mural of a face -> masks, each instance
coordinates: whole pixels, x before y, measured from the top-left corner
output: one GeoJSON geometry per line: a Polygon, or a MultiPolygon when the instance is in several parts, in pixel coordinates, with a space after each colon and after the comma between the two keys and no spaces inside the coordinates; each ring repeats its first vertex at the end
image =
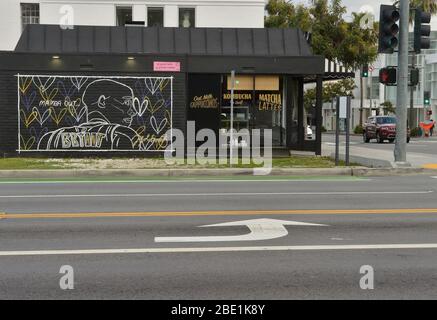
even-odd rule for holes
{"type": "Polygon", "coordinates": [[[172,111],[171,105],[172,99],[172,79],[159,77],[123,77],[83,75],[79,76],[19,75],[17,92],[19,96],[18,103],[19,137],[18,151],[49,151],[53,150],[80,151],[163,151],[166,146],[165,129],[170,126],[172,111]]]}
{"type": "Polygon", "coordinates": [[[133,107],[134,97],[134,92],[130,87],[119,82],[109,79],[100,79],[92,82],[88,85],[83,94],[82,99],[88,111],[88,122],[105,122],[114,124],[118,124],[129,127],[131,126],[133,119],[136,113],[133,107]]]}

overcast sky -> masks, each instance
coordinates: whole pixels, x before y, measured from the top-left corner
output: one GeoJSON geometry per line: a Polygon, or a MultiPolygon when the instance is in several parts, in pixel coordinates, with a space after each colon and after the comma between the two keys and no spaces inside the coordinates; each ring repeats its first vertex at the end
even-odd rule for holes
{"type": "MultiPolygon", "coordinates": [[[[365,1],[355,0],[343,0],[343,4],[347,7],[349,12],[355,12],[360,11],[361,8],[366,7],[370,7],[374,9],[375,14],[379,13],[379,6],[382,4],[391,4],[394,2],[390,0],[369,0],[365,1]]],[[[378,18],[379,20],[379,15],[378,18]]]]}
{"type": "MultiPolygon", "coordinates": [[[[360,11],[361,8],[365,7],[369,7],[373,9],[375,13],[375,14],[379,14],[379,6],[382,4],[391,4],[394,2],[390,0],[365,0],[367,1],[359,0],[343,0],[342,2],[348,9],[348,13],[352,12],[356,12],[360,11]]],[[[297,3],[302,3],[307,4],[311,1],[307,0],[292,0],[292,2],[297,3]]]]}

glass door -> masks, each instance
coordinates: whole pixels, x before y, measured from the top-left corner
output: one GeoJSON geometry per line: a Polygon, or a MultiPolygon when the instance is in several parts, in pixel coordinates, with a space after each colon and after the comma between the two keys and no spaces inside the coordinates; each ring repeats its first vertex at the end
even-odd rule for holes
{"type": "MultiPolygon", "coordinates": [[[[279,76],[263,75],[237,75],[235,79],[234,100],[234,130],[248,129],[251,134],[253,129],[261,129],[261,136],[264,129],[272,129],[273,146],[285,146],[286,139],[285,134],[286,130],[285,117],[285,111],[283,107],[283,85],[282,80],[279,76]]],[[[229,75],[223,77],[222,85],[223,91],[221,110],[221,128],[224,132],[230,129],[230,125],[231,119],[230,115],[231,89],[231,79],[229,75]]]]}
{"type": "MultiPolygon", "coordinates": [[[[253,76],[236,76],[234,92],[233,119],[233,129],[239,132],[244,129],[250,133],[251,113],[253,101],[253,89],[254,81],[253,76]]],[[[229,132],[231,125],[231,76],[224,76],[222,85],[223,91],[221,110],[221,135],[229,132]]],[[[234,140],[234,144],[242,148],[249,147],[249,138],[240,134],[234,140]]]]}

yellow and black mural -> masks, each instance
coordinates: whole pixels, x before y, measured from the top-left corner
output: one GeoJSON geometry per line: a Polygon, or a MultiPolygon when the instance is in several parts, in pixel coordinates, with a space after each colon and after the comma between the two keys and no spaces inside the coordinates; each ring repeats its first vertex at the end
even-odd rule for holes
{"type": "Polygon", "coordinates": [[[166,133],[172,128],[173,82],[171,77],[111,77],[89,76],[54,76],[18,75],[18,142],[18,151],[160,151],[165,150],[169,142],[166,133]]]}

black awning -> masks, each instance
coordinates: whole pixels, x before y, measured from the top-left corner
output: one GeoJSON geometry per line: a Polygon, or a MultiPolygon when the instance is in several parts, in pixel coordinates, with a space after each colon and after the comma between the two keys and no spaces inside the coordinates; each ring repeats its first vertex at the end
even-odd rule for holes
{"type": "Polygon", "coordinates": [[[233,69],[240,73],[252,73],[292,74],[297,76],[320,75],[324,73],[324,57],[314,55],[302,31],[297,29],[259,28],[172,28],[148,27],[76,26],[72,29],[63,29],[57,25],[28,25],[24,31],[15,50],[15,54],[30,54],[76,56],[146,55],[155,58],[166,56],[178,57],[187,61],[185,72],[216,73],[226,73],[233,69]]]}
{"type": "Polygon", "coordinates": [[[57,25],[28,25],[22,35],[14,52],[39,53],[72,53],[89,54],[94,53],[141,54],[170,54],[242,56],[269,56],[292,57],[313,56],[311,49],[302,32],[296,29],[254,28],[176,28],[142,27],[135,26],[127,27],[97,26],[76,26],[72,29],[63,30],[57,25]]]}

